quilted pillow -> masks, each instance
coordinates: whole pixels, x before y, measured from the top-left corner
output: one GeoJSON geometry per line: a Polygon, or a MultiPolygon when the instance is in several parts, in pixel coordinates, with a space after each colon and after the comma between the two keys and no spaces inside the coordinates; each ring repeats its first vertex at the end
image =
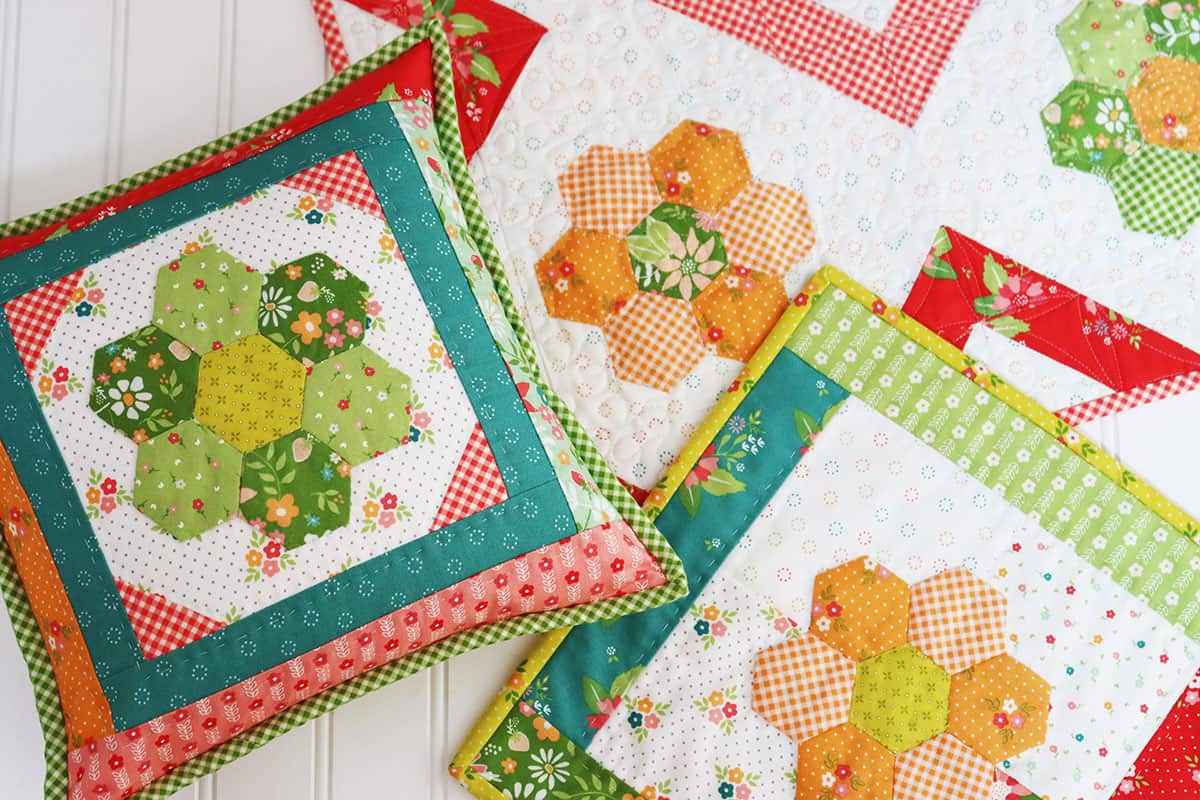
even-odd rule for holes
{"type": "Polygon", "coordinates": [[[606,617],[666,602],[686,590],[680,562],[612,476],[562,404],[542,386],[466,173],[444,32],[429,22],[286,110],[98,194],[4,227],[6,257],[0,263],[0,500],[5,520],[2,575],[6,601],[33,679],[47,743],[47,796],[76,798],[160,797],[320,713],[453,654],[513,635],[606,617]],[[360,102],[380,66],[396,75],[376,102],[360,102]]]}

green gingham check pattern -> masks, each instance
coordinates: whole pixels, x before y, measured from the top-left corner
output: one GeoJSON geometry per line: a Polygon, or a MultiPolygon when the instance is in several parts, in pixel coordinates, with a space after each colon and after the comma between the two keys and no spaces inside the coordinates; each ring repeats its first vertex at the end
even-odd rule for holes
{"type": "Polygon", "coordinates": [[[1123,163],[1112,170],[1108,177],[1120,212],[1126,223],[1133,230],[1178,238],[1184,235],[1191,224],[1200,214],[1200,154],[1145,144],[1123,163]]]}
{"type": "MultiPolygon", "coordinates": [[[[159,800],[285,733],[356,698],[466,651],[516,636],[628,614],[669,602],[687,594],[686,578],[678,557],[615,477],[580,424],[557,395],[543,387],[545,399],[558,416],[577,453],[600,488],[659,563],[668,579],[664,586],[596,603],[512,619],[477,630],[465,631],[333,687],[274,716],[229,741],[186,763],[136,795],[137,800],[159,800]]],[[[435,19],[409,30],[372,55],[352,65],[313,92],[242,129],[96,192],[0,226],[0,236],[17,235],[53,224],[153,180],[189,166],[268,131],[327,98],[351,82],[389,62],[425,39],[431,41],[436,87],[435,124],[474,239],[493,278],[500,300],[523,346],[534,377],[545,387],[468,173],[457,120],[449,49],[445,34],[435,19]]],[[[46,798],[66,798],[68,788],[65,729],[51,665],[10,553],[1,547],[0,580],[16,635],[28,666],[46,744],[46,798]]]]}

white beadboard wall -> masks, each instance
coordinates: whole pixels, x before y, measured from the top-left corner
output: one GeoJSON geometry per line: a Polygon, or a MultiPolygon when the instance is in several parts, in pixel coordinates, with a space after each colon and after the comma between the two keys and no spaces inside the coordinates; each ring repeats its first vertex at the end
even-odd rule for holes
{"type": "MultiPolygon", "coordinates": [[[[12,219],[99,188],[248,123],[307,92],[325,79],[327,70],[320,36],[308,0],[0,0],[0,219],[12,219]]],[[[468,654],[369,695],[291,733],[177,794],[180,800],[352,800],[395,797],[416,800],[470,797],[446,774],[446,765],[467,731],[532,643],[526,638],[468,654]]],[[[0,619],[0,795],[9,800],[40,797],[44,760],[29,680],[10,625],[0,619]]]]}

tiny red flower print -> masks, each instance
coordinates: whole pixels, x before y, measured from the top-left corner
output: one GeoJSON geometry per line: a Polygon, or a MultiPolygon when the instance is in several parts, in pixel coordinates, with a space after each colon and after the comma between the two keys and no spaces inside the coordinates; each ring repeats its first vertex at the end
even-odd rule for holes
{"type": "Polygon", "coordinates": [[[42,622],[43,639],[47,652],[54,664],[58,664],[65,655],[78,632],[72,624],[65,624],[55,619],[50,619],[42,622]]]}
{"type": "Polygon", "coordinates": [[[722,690],[714,690],[707,695],[693,700],[693,707],[724,734],[729,735],[733,733],[739,712],[737,701],[738,690],[736,686],[729,686],[722,690]]]}
{"type": "Polygon", "coordinates": [[[114,511],[119,507],[130,503],[133,499],[127,490],[119,486],[116,480],[94,469],[89,471],[88,488],[84,491],[85,509],[88,519],[97,519],[114,511]]]}
{"type": "MultiPolygon", "coordinates": [[[[42,358],[39,363],[39,367],[36,373],[36,378],[31,377],[39,404],[42,408],[48,408],[54,403],[64,400],[70,395],[83,387],[83,380],[71,372],[66,366],[58,365],[46,358],[42,358]]],[[[120,369],[125,369],[123,360],[120,369]]]]}
{"type": "Polygon", "coordinates": [[[398,523],[411,518],[412,514],[409,508],[399,500],[399,496],[394,492],[386,490],[373,482],[369,484],[367,498],[361,508],[362,517],[361,531],[365,533],[373,533],[389,528],[398,523]]]}
{"type": "Polygon", "coordinates": [[[254,529],[251,538],[251,546],[243,557],[246,565],[243,579],[246,584],[270,578],[295,565],[295,555],[291,552],[283,549],[281,539],[273,538],[262,532],[266,524],[261,520],[251,520],[250,525],[254,529]]]}

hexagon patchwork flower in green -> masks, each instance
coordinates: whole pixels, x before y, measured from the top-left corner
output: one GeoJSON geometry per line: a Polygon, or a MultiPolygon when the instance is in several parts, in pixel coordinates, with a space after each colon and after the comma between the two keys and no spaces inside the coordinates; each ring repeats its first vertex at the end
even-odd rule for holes
{"type": "Polygon", "coordinates": [[[1041,112],[1053,163],[1106,177],[1125,223],[1133,230],[1180,237],[1200,215],[1200,82],[1200,13],[1194,4],[1149,1],[1143,6],[1112,0],[1082,0],[1056,29],[1075,77],[1041,112]]]}
{"type": "Polygon", "coordinates": [[[161,267],[155,286],[154,323],[102,347],[95,353],[90,406],[95,413],[138,445],[133,504],[159,528],[182,540],[195,538],[238,513],[258,531],[291,548],[348,524],[351,468],[409,441],[414,398],[410,379],[362,343],[380,310],[365,282],[320,252],[280,266],[265,277],[229,254],[210,245],[161,267]]]}

